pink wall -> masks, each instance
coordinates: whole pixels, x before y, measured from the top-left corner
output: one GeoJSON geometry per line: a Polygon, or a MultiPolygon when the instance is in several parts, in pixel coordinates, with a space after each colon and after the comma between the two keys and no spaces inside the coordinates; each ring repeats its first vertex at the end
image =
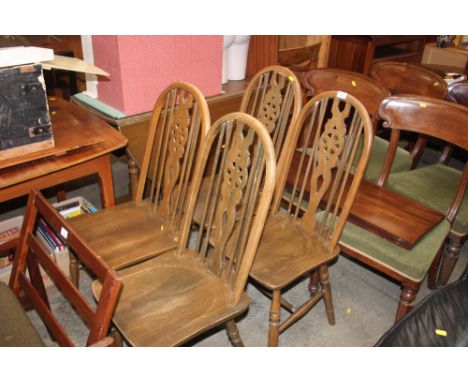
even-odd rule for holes
{"type": "Polygon", "coordinates": [[[221,90],[223,36],[93,36],[93,48],[95,65],[110,73],[109,79],[99,78],[98,92],[99,100],[121,111],[127,115],[132,115],[152,110],[155,100],[163,89],[173,81],[187,81],[197,86],[206,97],[219,94],[221,90]]]}

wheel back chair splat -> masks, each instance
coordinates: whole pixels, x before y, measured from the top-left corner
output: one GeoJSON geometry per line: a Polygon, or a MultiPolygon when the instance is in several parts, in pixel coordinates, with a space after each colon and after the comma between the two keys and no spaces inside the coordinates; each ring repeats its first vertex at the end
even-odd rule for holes
{"type": "Polygon", "coordinates": [[[285,149],[285,154],[278,168],[279,179],[271,212],[268,217],[252,270],[250,275],[264,293],[272,297],[268,341],[269,346],[278,346],[279,334],[304,315],[323,297],[325,303],[329,324],[335,323],[330,284],[328,278],[328,264],[339,255],[338,241],[369,158],[373,137],[371,120],[363,105],[352,96],[332,91],[322,93],[310,100],[303,108],[296,124],[289,132],[285,149]],[[281,297],[282,291],[302,277],[315,269],[319,269],[322,291],[296,309],[281,297]],[[280,320],[280,311],[281,305],[292,313],[282,324],[280,320]],[[360,151],[358,150],[359,142],[362,138],[364,143],[360,151]],[[346,181],[351,181],[351,186],[345,190],[346,181]],[[309,156],[306,154],[307,148],[311,148],[309,156]],[[282,203],[286,205],[286,211],[281,207],[282,203]],[[359,160],[355,161],[356,154],[360,156],[359,160]],[[324,209],[318,214],[320,208],[324,209]]]}
{"type": "MultiPolygon", "coordinates": [[[[294,125],[302,106],[302,95],[300,85],[296,77],[292,71],[287,68],[277,65],[273,65],[260,70],[249,82],[241,102],[240,112],[246,113],[258,119],[267,129],[270,134],[275,149],[276,159],[280,161],[286,137],[290,126],[294,125]]],[[[203,181],[199,199],[201,205],[205,199],[207,185],[203,181]]],[[[199,222],[201,218],[199,208],[197,205],[194,216],[195,221],[199,222]]]]}
{"type": "Polygon", "coordinates": [[[465,191],[468,178],[468,168],[466,164],[463,173],[447,166],[438,164],[396,174],[390,174],[389,170],[397,147],[401,129],[441,139],[466,150],[468,146],[468,136],[465,131],[468,123],[468,108],[449,102],[426,97],[410,96],[393,96],[386,99],[380,107],[379,114],[384,121],[384,127],[391,129],[390,147],[377,184],[444,213],[446,217],[409,250],[402,248],[348,222],[343,233],[340,243],[342,251],[375,269],[384,273],[403,285],[396,317],[397,321],[410,311],[420,286],[428,272],[430,282],[438,260],[441,256],[445,240],[456,219],[465,191]]]}
{"type": "MultiPolygon", "coordinates": [[[[325,91],[343,91],[357,98],[364,106],[369,114],[374,126],[374,135],[376,132],[379,121],[378,114],[378,109],[382,101],[387,97],[391,95],[390,91],[382,86],[375,80],[359,73],[336,69],[319,69],[308,72],[305,77],[303,83],[304,88],[307,89],[307,96],[311,97],[325,91]]],[[[388,141],[380,137],[375,135],[371,154],[367,168],[364,176],[367,181],[374,182],[377,180],[388,149],[388,141]]],[[[398,147],[392,167],[391,172],[400,172],[409,170],[411,163],[410,153],[402,148],[398,147]]]]}
{"type": "MultiPolygon", "coordinates": [[[[115,325],[129,343],[136,346],[170,346],[182,344],[215,326],[225,324],[230,338],[234,345],[242,344],[234,319],[248,308],[248,299],[244,290],[273,195],[276,171],[276,160],[272,143],[268,132],[258,120],[244,113],[231,113],[218,120],[208,132],[198,161],[187,212],[183,218],[182,231],[177,249],[119,271],[125,286],[117,306],[113,321],[115,325]],[[200,225],[194,224],[193,216],[200,194],[202,179],[207,180],[207,192],[202,208],[203,220],[200,225]]],[[[101,285],[97,283],[92,285],[95,296],[99,296],[101,285]]]]}
{"type": "Polygon", "coordinates": [[[33,189],[30,193],[22,229],[15,255],[9,286],[0,282],[0,346],[44,346],[42,339],[28,318],[20,303],[21,300],[35,309],[51,336],[61,346],[74,346],[74,342],[59,321],[50,305],[39,266],[42,268],[90,329],[85,346],[110,346],[114,344],[113,338],[107,336],[111,320],[120,290],[121,281],[116,272],[108,267],[76,233],[73,229],[47,201],[39,192],[33,189]],[[36,236],[37,227],[40,220],[44,221],[78,257],[103,285],[101,297],[95,308],[72,283],[64,272],[52,258],[36,236]]]}
{"type": "MultiPolygon", "coordinates": [[[[448,91],[446,82],[442,77],[433,71],[418,65],[393,61],[382,61],[373,64],[370,70],[370,76],[376,80],[383,86],[389,89],[393,95],[404,94],[409,94],[435,98],[438,99],[445,99],[448,91]]],[[[410,142],[407,148],[411,151],[412,162],[411,169],[415,168],[419,162],[426,146],[427,142],[427,137],[419,135],[415,142],[410,142]]],[[[452,147],[447,143],[443,149],[439,158],[439,163],[446,164],[452,152],[452,147]]]]}
{"type": "Polygon", "coordinates": [[[195,86],[185,83],[177,82],[168,86],[159,96],[154,108],[149,131],[146,149],[136,194],[135,200],[107,209],[71,220],[72,225],[103,258],[113,269],[120,269],[152,257],[176,247],[182,219],[188,202],[188,196],[198,151],[210,124],[209,114],[205,98],[195,86]],[[145,196],[145,187],[150,189],[145,196]]]}

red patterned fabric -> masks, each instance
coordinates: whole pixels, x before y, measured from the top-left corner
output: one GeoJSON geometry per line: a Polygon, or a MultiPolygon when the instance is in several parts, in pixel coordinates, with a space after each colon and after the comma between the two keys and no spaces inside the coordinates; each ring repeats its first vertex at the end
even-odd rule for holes
{"type": "Polygon", "coordinates": [[[167,85],[175,81],[187,81],[197,86],[206,97],[219,94],[221,90],[223,36],[93,36],[94,61],[97,66],[110,73],[110,78],[99,78],[98,92],[99,100],[121,111],[127,115],[132,115],[152,110],[156,98],[167,85]]]}

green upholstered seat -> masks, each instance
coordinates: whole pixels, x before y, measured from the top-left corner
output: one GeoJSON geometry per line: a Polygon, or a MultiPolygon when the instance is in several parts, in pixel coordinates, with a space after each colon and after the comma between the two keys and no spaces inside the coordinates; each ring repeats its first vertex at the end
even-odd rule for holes
{"type": "Polygon", "coordinates": [[[9,347],[13,346],[18,347],[31,347],[44,346],[43,342],[27,316],[21,305],[9,287],[4,283],[0,281],[0,347],[9,347]]]}
{"type": "MultiPolygon", "coordinates": [[[[376,182],[385,159],[389,144],[390,142],[375,135],[368,164],[363,178],[374,183],[376,182]]],[[[404,172],[409,170],[411,163],[411,157],[409,152],[398,146],[392,165],[391,170],[392,173],[404,172]]],[[[360,152],[362,149],[362,140],[361,140],[357,149],[356,159],[360,157],[360,152]]],[[[301,151],[300,147],[297,151],[301,151]]]]}
{"type": "MultiPolygon", "coordinates": [[[[396,174],[390,174],[386,187],[398,193],[406,196],[430,207],[445,213],[453,200],[461,175],[460,171],[444,165],[437,164],[413,170],[408,172],[396,174]]],[[[460,235],[464,235],[468,233],[468,198],[466,193],[455,220],[453,224],[452,231],[460,235]]]]}
{"type": "MultiPolygon", "coordinates": [[[[375,136],[374,139],[370,157],[368,163],[364,177],[368,181],[375,183],[376,182],[385,159],[389,144],[389,142],[382,138],[375,136]]],[[[411,157],[409,152],[398,146],[391,168],[391,173],[405,172],[409,170],[411,165],[411,157]]]]}
{"type": "Polygon", "coordinates": [[[450,229],[450,224],[445,219],[425,236],[410,250],[403,249],[387,240],[369,232],[347,221],[339,242],[349,247],[363,256],[374,260],[381,263],[407,278],[418,282],[423,280],[437,252],[448,233],[450,229]]]}

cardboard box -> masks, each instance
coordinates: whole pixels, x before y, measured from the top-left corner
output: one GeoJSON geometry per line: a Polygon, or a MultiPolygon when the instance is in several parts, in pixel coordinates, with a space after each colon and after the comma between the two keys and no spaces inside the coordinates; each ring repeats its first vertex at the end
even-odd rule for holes
{"type": "Polygon", "coordinates": [[[0,48],[0,161],[27,153],[49,149],[54,146],[53,129],[50,118],[45,85],[42,70],[51,68],[81,72],[100,75],[109,75],[102,70],[79,59],[55,55],[51,49],[31,47],[0,48]]]}

